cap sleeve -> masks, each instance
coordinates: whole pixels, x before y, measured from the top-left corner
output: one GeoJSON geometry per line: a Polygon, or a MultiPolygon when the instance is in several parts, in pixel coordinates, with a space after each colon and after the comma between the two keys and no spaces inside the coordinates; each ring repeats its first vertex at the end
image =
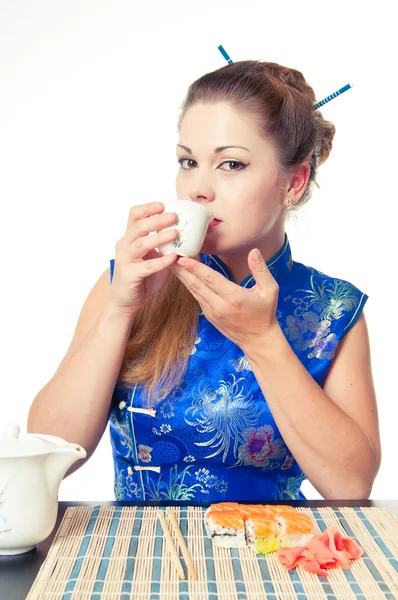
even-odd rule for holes
{"type": "Polygon", "coordinates": [[[347,322],[342,332],[342,337],[347,334],[357,321],[362,313],[366,302],[368,299],[368,295],[362,292],[354,286],[351,287],[357,292],[358,296],[358,301],[354,302],[351,310],[347,311],[346,318],[347,322]]]}
{"type": "Polygon", "coordinates": [[[335,331],[337,335],[338,339],[342,339],[353,327],[361,315],[366,302],[369,296],[363,292],[353,284],[347,281],[339,279],[334,279],[334,293],[332,297],[332,313],[334,317],[335,331]]]}

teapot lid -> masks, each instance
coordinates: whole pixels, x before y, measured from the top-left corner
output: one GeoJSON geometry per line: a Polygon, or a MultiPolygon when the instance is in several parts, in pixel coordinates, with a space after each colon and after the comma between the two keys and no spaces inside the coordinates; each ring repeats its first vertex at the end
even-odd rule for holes
{"type": "Polygon", "coordinates": [[[0,458],[25,457],[46,454],[54,449],[57,445],[56,441],[58,438],[54,437],[52,442],[51,438],[54,436],[42,436],[34,434],[30,434],[20,435],[20,427],[16,424],[12,423],[5,426],[3,430],[0,434],[0,458]]]}

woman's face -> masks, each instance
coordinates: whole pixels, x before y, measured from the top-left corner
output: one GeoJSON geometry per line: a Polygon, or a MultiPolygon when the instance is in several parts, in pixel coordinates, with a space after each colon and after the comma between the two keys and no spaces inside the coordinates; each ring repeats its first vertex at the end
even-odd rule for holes
{"type": "Polygon", "coordinates": [[[247,114],[235,110],[227,103],[198,104],[189,108],[183,120],[177,147],[177,158],[180,164],[176,179],[177,198],[191,200],[209,207],[220,222],[216,227],[209,228],[201,252],[222,255],[234,254],[267,244],[267,240],[283,235],[287,203],[286,192],[279,188],[276,149],[271,142],[261,137],[255,124],[247,114]],[[241,146],[225,148],[227,146],[241,146]]]}

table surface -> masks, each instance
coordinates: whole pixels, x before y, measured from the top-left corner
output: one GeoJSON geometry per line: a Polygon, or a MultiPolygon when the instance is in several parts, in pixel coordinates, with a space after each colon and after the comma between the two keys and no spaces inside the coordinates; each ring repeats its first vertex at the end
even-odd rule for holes
{"type": "MultiPolygon", "coordinates": [[[[30,552],[14,556],[0,556],[0,600],[25,600],[30,589],[42,564],[46,557],[64,514],[68,507],[77,506],[96,506],[101,505],[124,506],[206,506],[210,503],[200,502],[153,502],[149,503],[143,502],[96,501],[85,502],[59,501],[57,522],[51,535],[30,552]]],[[[282,502],[266,502],[270,504],[288,504],[293,506],[314,507],[329,506],[334,507],[343,506],[356,507],[354,506],[384,507],[389,508],[398,518],[398,500],[308,500],[299,502],[294,501],[282,502]]],[[[258,501],[252,503],[257,505],[258,501]]]]}

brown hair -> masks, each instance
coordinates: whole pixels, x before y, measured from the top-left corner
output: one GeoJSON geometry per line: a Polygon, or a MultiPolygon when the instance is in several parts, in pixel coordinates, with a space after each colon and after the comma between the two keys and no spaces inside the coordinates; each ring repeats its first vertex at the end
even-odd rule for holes
{"type": "MultiPolygon", "coordinates": [[[[300,72],[275,63],[247,60],[232,63],[204,75],[190,85],[182,105],[178,125],[178,133],[188,108],[198,103],[225,102],[237,110],[249,114],[257,125],[262,135],[274,143],[279,160],[278,173],[281,180],[288,176],[305,161],[310,163],[310,175],[306,189],[294,208],[301,206],[310,199],[318,166],[325,162],[331,150],[335,129],[334,125],[323,118],[319,110],[312,108],[316,101],[314,92],[300,72]]],[[[147,300],[135,317],[118,381],[129,385],[137,383],[144,386],[149,407],[154,405],[180,383],[195,341],[200,308],[198,303],[179,280],[172,274],[162,290],[147,300]]]]}

